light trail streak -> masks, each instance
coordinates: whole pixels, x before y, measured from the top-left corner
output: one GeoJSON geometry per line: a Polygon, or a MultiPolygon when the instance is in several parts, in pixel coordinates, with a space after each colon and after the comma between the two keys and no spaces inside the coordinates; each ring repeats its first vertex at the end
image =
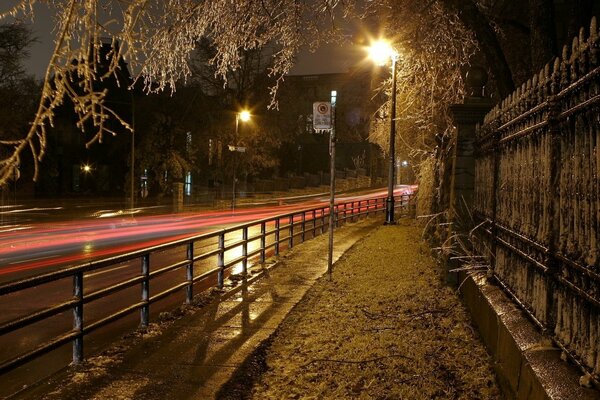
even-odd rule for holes
{"type": "MultiPolygon", "coordinates": [[[[152,216],[132,216],[140,210],[118,213],[109,218],[110,210],[102,210],[95,213],[96,218],[91,220],[62,221],[58,223],[28,224],[29,229],[19,230],[16,226],[0,231],[0,275],[14,274],[37,269],[64,266],[123,253],[216,231],[221,228],[312,207],[325,206],[325,213],[329,213],[325,198],[312,198],[304,202],[239,209],[234,212],[209,210],[200,212],[156,215],[152,216]]],[[[348,195],[338,198],[339,201],[358,201],[377,196],[384,196],[385,190],[366,194],[348,195]]],[[[396,189],[396,194],[413,191],[413,186],[396,189]]],[[[312,216],[309,212],[305,221],[311,221],[312,216]]],[[[299,221],[301,216],[296,216],[295,221],[299,221]]]]}

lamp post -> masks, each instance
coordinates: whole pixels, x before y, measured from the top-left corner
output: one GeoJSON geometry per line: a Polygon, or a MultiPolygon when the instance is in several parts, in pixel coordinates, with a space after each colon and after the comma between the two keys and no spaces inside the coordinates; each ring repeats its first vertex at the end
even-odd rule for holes
{"type": "Polygon", "coordinates": [[[238,137],[239,125],[240,119],[243,123],[249,121],[251,116],[250,112],[246,110],[241,111],[236,113],[235,128],[234,145],[232,151],[234,152],[233,167],[233,172],[232,195],[232,211],[236,210],[235,209],[236,193],[236,173],[237,167],[238,137]]]}
{"type": "Polygon", "coordinates": [[[395,124],[396,114],[396,63],[398,59],[398,54],[387,41],[380,40],[373,43],[369,49],[370,56],[377,65],[384,65],[391,59],[391,72],[392,76],[390,124],[389,153],[388,191],[386,201],[386,208],[385,225],[390,225],[395,223],[394,218],[394,201],[395,155],[395,138],[396,128],[395,124]]]}

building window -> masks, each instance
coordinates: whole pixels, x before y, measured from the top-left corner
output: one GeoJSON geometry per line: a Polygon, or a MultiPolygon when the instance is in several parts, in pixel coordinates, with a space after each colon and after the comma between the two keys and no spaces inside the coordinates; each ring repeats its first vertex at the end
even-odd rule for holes
{"type": "Polygon", "coordinates": [[[189,171],[186,173],[184,187],[184,192],[186,196],[191,196],[192,192],[192,175],[189,171]]]}

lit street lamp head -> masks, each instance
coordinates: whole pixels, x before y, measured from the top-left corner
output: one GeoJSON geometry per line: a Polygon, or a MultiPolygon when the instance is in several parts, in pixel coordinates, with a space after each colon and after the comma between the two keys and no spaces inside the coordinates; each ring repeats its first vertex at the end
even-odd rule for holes
{"type": "Polygon", "coordinates": [[[381,66],[387,64],[388,60],[396,61],[398,57],[398,53],[393,48],[389,42],[385,40],[380,39],[372,43],[370,47],[368,48],[369,56],[374,63],[381,66]]]}
{"type": "Polygon", "coordinates": [[[238,115],[240,120],[243,122],[246,122],[250,120],[251,116],[250,112],[246,110],[241,110],[238,115]]]}

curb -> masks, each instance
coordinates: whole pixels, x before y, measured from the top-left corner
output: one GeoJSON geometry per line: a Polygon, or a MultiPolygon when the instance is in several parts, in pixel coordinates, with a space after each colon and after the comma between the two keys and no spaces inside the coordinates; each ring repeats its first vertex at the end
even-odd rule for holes
{"type": "Polygon", "coordinates": [[[600,398],[600,393],[596,390],[579,386],[580,371],[561,359],[561,350],[553,345],[550,338],[541,334],[522,312],[499,287],[488,282],[484,273],[470,273],[462,271],[458,273],[459,291],[462,299],[468,309],[485,345],[495,362],[494,368],[502,391],[507,399],[532,400],[544,399],[563,400],[590,400],[600,398]]]}

